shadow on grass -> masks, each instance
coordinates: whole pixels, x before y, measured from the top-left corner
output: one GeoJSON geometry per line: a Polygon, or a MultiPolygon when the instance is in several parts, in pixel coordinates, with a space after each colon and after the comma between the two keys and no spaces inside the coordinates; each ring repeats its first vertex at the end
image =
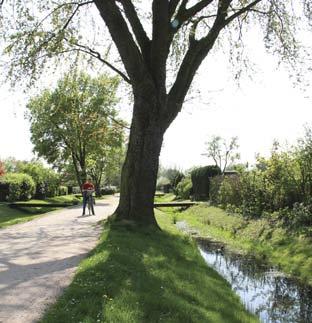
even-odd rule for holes
{"type": "Polygon", "coordinates": [[[106,225],[101,242],[91,254],[81,265],[75,277],[73,282],[56,304],[47,313],[41,322],[128,322],[223,322],[259,322],[250,314],[246,313],[227,283],[211,269],[207,267],[193,244],[185,238],[167,233],[123,224],[111,223],[106,225]]]}

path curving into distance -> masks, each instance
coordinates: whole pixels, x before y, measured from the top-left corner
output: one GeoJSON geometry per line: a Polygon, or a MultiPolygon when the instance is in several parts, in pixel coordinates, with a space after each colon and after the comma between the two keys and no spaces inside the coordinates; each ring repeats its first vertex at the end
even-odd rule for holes
{"type": "Polygon", "coordinates": [[[104,200],[98,201],[95,207],[96,216],[81,217],[83,207],[73,207],[48,213],[42,217],[26,223],[14,225],[4,229],[0,229],[0,323],[25,323],[36,322],[41,316],[44,310],[55,301],[65,287],[69,285],[80,261],[96,246],[101,230],[98,221],[106,218],[114,212],[119,198],[113,196],[104,200]]]}

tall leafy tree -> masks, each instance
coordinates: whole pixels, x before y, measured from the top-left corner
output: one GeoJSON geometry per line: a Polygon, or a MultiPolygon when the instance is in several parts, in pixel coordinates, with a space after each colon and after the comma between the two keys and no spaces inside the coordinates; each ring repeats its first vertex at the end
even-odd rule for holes
{"type": "MultiPolygon", "coordinates": [[[[254,26],[261,26],[267,48],[292,65],[299,61],[298,57],[299,49],[295,35],[297,20],[303,21],[304,14],[309,19],[311,15],[310,0],[157,0],[150,1],[120,0],[79,0],[72,2],[61,0],[35,1],[5,0],[3,11],[3,25],[12,27],[5,27],[8,43],[6,54],[13,56],[9,71],[11,78],[21,78],[21,69],[36,78],[46,63],[65,57],[77,58],[72,53],[88,54],[115,71],[131,86],[134,101],[133,106],[133,114],[128,149],[122,172],[120,202],[116,212],[118,217],[146,223],[156,224],[153,211],[153,204],[160,152],[164,134],[181,109],[195,75],[203,60],[223,43],[228,50],[230,59],[236,67],[244,66],[244,36],[254,26]],[[120,56],[113,63],[102,44],[106,44],[109,34],[115,46],[110,51],[120,56]],[[7,13],[12,6],[16,12],[6,20],[7,13]],[[167,68],[170,61],[174,62],[175,68],[167,68]]],[[[207,77],[213,79],[214,75],[207,71],[207,77]]]]}
{"type": "Polygon", "coordinates": [[[57,166],[61,165],[70,160],[74,168],[77,181],[80,186],[86,180],[87,172],[87,161],[91,156],[95,161],[102,158],[102,151],[118,147],[122,144],[123,134],[122,122],[117,120],[117,112],[115,108],[117,101],[115,93],[118,85],[118,79],[105,76],[101,76],[97,78],[93,78],[83,73],[70,75],[59,81],[55,90],[46,90],[38,96],[31,99],[27,106],[28,110],[28,117],[31,123],[31,140],[38,155],[44,157],[48,162],[57,166]]]}

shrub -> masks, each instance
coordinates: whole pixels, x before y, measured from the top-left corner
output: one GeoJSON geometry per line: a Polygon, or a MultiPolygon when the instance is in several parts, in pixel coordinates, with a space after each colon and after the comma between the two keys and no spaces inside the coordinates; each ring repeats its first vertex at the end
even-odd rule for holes
{"type": "Polygon", "coordinates": [[[191,177],[193,189],[194,197],[195,200],[205,200],[209,198],[209,188],[210,178],[211,178],[222,173],[219,167],[214,165],[209,165],[211,166],[207,166],[194,169],[191,173],[191,177]]]}
{"type": "Polygon", "coordinates": [[[304,234],[305,235],[312,237],[312,201],[309,201],[309,203],[294,203],[293,207],[292,209],[286,208],[278,212],[279,217],[282,221],[283,225],[288,228],[304,234]]]}
{"type": "Polygon", "coordinates": [[[242,202],[242,194],[241,196],[242,186],[241,181],[239,176],[237,175],[230,175],[228,176],[224,176],[219,188],[219,192],[218,204],[222,204],[222,207],[226,207],[229,205],[236,207],[237,207],[241,206],[242,202]]]}
{"type": "Polygon", "coordinates": [[[190,177],[185,177],[185,178],[181,180],[178,184],[176,188],[176,194],[179,198],[184,199],[190,199],[191,196],[193,191],[192,188],[192,182],[190,177]]]}
{"type": "Polygon", "coordinates": [[[182,181],[185,176],[184,175],[182,172],[177,172],[175,176],[171,182],[172,185],[174,189],[176,188],[178,184],[182,181]]]}
{"type": "Polygon", "coordinates": [[[66,195],[68,195],[68,187],[66,186],[59,186],[58,190],[58,194],[61,196],[66,195]]]}
{"type": "Polygon", "coordinates": [[[156,188],[158,190],[162,190],[166,193],[168,193],[171,187],[170,180],[168,178],[164,177],[160,177],[157,181],[156,188]]]}
{"type": "Polygon", "coordinates": [[[220,205],[219,190],[223,180],[223,176],[219,175],[216,176],[210,179],[209,192],[209,197],[210,203],[214,205],[220,205]]]}
{"type": "Polygon", "coordinates": [[[34,181],[36,186],[36,190],[35,197],[39,199],[43,199],[46,197],[52,197],[58,194],[59,180],[59,175],[55,173],[52,169],[45,167],[41,162],[35,161],[29,162],[18,162],[16,166],[17,172],[30,175],[34,181]]]}
{"type": "Polygon", "coordinates": [[[100,190],[101,195],[109,195],[114,194],[118,191],[117,190],[115,186],[105,186],[106,187],[102,187],[100,190]]]}
{"type": "Polygon", "coordinates": [[[2,177],[1,177],[0,181],[2,187],[6,187],[7,191],[5,197],[6,200],[11,201],[19,201],[19,200],[23,201],[31,199],[35,192],[35,183],[31,177],[26,174],[14,173],[8,173],[2,177]]]}

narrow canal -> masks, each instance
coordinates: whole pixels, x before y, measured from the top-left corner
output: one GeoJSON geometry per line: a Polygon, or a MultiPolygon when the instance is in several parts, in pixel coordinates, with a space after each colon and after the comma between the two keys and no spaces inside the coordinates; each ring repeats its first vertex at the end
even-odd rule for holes
{"type": "Polygon", "coordinates": [[[259,316],[261,322],[288,323],[312,323],[312,287],[306,286],[293,279],[287,277],[274,268],[262,263],[255,261],[255,259],[233,253],[227,250],[221,245],[217,243],[198,241],[200,251],[207,264],[212,267],[228,281],[231,285],[233,290],[237,293],[248,310],[259,316]]]}

